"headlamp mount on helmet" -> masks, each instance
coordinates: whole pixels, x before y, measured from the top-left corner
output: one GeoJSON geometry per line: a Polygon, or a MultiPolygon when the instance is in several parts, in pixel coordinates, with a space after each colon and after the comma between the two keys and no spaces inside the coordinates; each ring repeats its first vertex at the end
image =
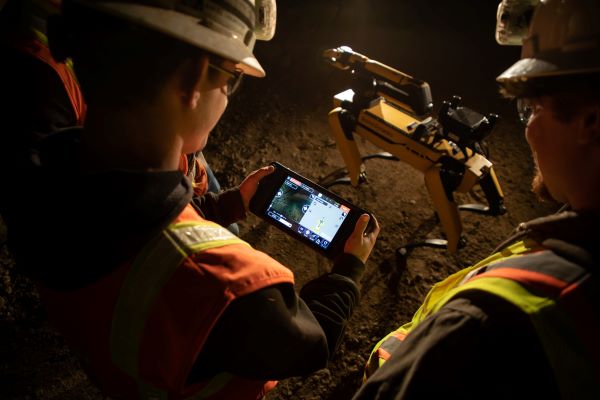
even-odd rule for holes
{"type": "Polygon", "coordinates": [[[495,37],[497,42],[502,45],[521,45],[523,40],[527,36],[531,19],[536,6],[540,3],[540,0],[502,0],[498,6],[497,15],[496,33],[495,37]]]}
{"type": "Polygon", "coordinates": [[[157,31],[236,63],[236,67],[248,75],[260,77],[265,75],[264,70],[254,56],[253,51],[256,40],[270,40],[274,34],[276,23],[276,0],[65,0],[65,3],[73,3],[121,18],[157,31]]]}
{"type": "MultiPolygon", "coordinates": [[[[526,94],[533,82],[539,85],[539,81],[551,78],[556,79],[564,77],[571,77],[593,74],[600,74],[600,25],[597,21],[600,16],[600,2],[596,0],[537,0],[539,4],[535,8],[531,22],[525,36],[522,40],[522,48],[521,59],[501,74],[497,79],[507,94],[518,97],[526,94]]],[[[502,5],[507,5],[518,0],[503,0],[499,8],[498,25],[502,27],[500,12],[502,5]]],[[[520,0],[520,3],[527,2],[533,4],[534,0],[520,0]]],[[[513,35],[511,41],[516,42],[516,35],[513,35]]]]}

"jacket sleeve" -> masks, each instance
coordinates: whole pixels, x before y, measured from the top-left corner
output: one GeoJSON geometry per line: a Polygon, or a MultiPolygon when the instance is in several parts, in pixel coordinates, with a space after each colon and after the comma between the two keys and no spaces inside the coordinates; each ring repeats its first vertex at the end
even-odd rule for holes
{"type": "MultiPolygon", "coordinates": [[[[193,382],[213,376],[219,372],[226,371],[252,379],[275,380],[307,375],[325,367],[333,351],[337,348],[347,322],[358,299],[358,285],[349,277],[333,271],[306,284],[299,297],[291,284],[282,284],[269,287],[235,300],[226,310],[213,329],[190,374],[189,381],[193,382]]],[[[364,267],[358,259],[349,255],[350,259],[343,257],[337,261],[332,270],[345,273],[357,269],[361,272],[364,267]],[[352,267],[338,266],[347,261],[360,265],[352,267]]]]}
{"type": "Polygon", "coordinates": [[[246,213],[239,190],[239,188],[234,188],[218,193],[207,192],[202,196],[194,196],[192,200],[192,205],[204,218],[217,223],[223,226],[227,226],[240,220],[246,218],[246,213]]]}
{"type": "Polygon", "coordinates": [[[340,343],[347,324],[360,298],[360,292],[357,284],[364,271],[364,264],[357,258],[349,254],[342,254],[336,261],[331,272],[307,283],[300,292],[300,297],[304,300],[324,331],[327,339],[329,358],[333,357],[340,343]]]}
{"type": "MultiPolygon", "coordinates": [[[[477,333],[480,329],[481,320],[460,310],[456,310],[451,307],[444,307],[433,316],[425,320],[406,337],[397,350],[393,352],[384,365],[377,370],[363,386],[354,399],[389,399],[436,398],[442,393],[451,398],[473,398],[473,389],[466,387],[464,377],[471,376],[476,372],[471,366],[479,362],[476,349],[480,348],[480,337],[477,333]]],[[[480,398],[486,398],[484,393],[480,398]]]]}
{"type": "Polygon", "coordinates": [[[489,399],[532,398],[555,399],[560,398],[552,373],[547,364],[543,350],[527,316],[511,304],[492,295],[482,292],[474,292],[452,300],[437,312],[418,325],[392,354],[385,364],[374,373],[355,396],[353,400],[434,398],[489,399]]]}

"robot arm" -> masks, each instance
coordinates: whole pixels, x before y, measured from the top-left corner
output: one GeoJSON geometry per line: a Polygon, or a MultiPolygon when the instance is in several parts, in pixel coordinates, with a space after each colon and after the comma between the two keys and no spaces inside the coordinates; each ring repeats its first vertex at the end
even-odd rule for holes
{"type": "Polygon", "coordinates": [[[430,114],[433,108],[432,98],[429,84],[375,60],[370,59],[346,46],[342,46],[337,48],[325,50],[323,54],[324,59],[336,68],[343,70],[350,70],[356,77],[368,80],[367,90],[372,91],[372,97],[382,97],[411,113],[417,116],[426,116],[430,114]]]}

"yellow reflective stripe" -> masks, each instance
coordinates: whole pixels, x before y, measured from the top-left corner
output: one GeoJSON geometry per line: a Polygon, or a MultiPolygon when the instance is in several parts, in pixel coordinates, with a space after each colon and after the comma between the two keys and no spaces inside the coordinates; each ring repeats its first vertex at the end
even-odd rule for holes
{"type": "MultiPolygon", "coordinates": [[[[123,283],[113,315],[110,337],[110,349],[113,363],[137,381],[141,398],[149,400],[162,400],[168,398],[168,394],[140,380],[139,375],[139,352],[145,324],[151,308],[163,287],[187,256],[209,249],[232,244],[248,244],[217,224],[208,222],[174,223],[156,239],[151,242],[138,254],[123,283]]],[[[223,373],[214,377],[203,390],[191,399],[202,399],[212,395],[222,389],[232,378],[231,374],[223,373]]]]}
{"type": "MultiPolygon", "coordinates": [[[[376,344],[372,351],[367,366],[374,356],[378,358],[377,351],[383,342],[391,335],[395,332],[399,332],[407,334],[427,317],[440,308],[439,305],[440,301],[444,300],[448,294],[459,288],[469,274],[483,267],[498,261],[520,256],[524,253],[529,252],[537,243],[526,240],[517,242],[486,258],[474,265],[459,271],[449,276],[442,281],[437,283],[431,288],[422,304],[413,316],[410,322],[406,323],[396,330],[387,335],[376,344]]],[[[386,361],[380,358],[379,364],[380,366],[386,361]]],[[[365,371],[364,379],[367,379],[367,371],[365,371]]]]}
{"type": "Polygon", "coordinates": [[[169,227],[168,231],[171,235],[185,250],[189,254],[191,254],[209,249],[234,244],[243,244],[249,246],[249,244],[231,233],[231,232],[217,224],[209,222],[204,222],[200,223],[183,223],[175,224],[169,227]]]}
{"type": "Polygon", "coordinates": [[[40,42],[46,46],[48,46],[48,39],[46,35],[42,32],[37,29],[32,29],[32,31],[34,35],[40,42]]]}
{"type": "Polygon", "coordinates": [[[436,306],[447,294],[461,285],[468,274],[476,270],[498,261],[509,259],[515,257],[520,257],[522,254],[530,251],[535,243],[520,241],[492,255],[472,266],[464,269],[453,274],[442,281],[434,285],[427,295],[423,303],[414,315],[410,322],[402,326],[405,330],[409,331],[421,322],[428,316],[437,309],[436,306]]]}
{"type": "Polygon", "coordinates": [[[186,255],[169,236],[162,234],[158,238],[149,243],[137,257],[128,273],[122,286],[113,316],[110,341],[111,354],[113,363],[135,379],[139,378],[138,366],[140,341],[149,312],[157,296],[165,284],[184,259],[186,255]]]}
{"type": "Polygon", "coordinates": [[[436,312],[460,292],[471,290],[482,290],[500,297],[510,302],[524,311],[529,314],[539,313],[542,309],[555,306],[556,302],[550,298],[539,296],[533,294],[520,284],[512,280],[506,278],[492,277],[484,277],[470,281],[448,293],[441,301],[437,303],[432,312],[436,312]]]}
{"type": "Polygon", "coordinates": [[[190,397],[189,397],[184,400],[202,400],[214,395],[224,388],[233,378],[235,376],[226,372],[224,372],[217,375],[199,392],[190,397]]]}
{"type": "Polygon", "coordinates": [[[529,315],[557,379],[563,398],[572,399],[600,399],[600,389],[593,372],[594,368],[587,351],[581,342],[570,318],[557,304],[555,300],[533,294],[520,284],[507,278],[493,277],[483,277],[466,283],[451,293],[436,306],[436,311],[460,292],[471,290],[481,290],[498,296],[515,305],[529,315]]]}
{"type": "MultiPolygon", "coordinates": [[[[37,29],[32,29],[32,31],[36,39],[41,42],[41,43],[47,47],[49,46],[47,35],[37,29]]],[[[76,79],[74,68],[73,62],[71,58],[67,58],[64,62],[64,63],[71,72],[76,79]]]]}

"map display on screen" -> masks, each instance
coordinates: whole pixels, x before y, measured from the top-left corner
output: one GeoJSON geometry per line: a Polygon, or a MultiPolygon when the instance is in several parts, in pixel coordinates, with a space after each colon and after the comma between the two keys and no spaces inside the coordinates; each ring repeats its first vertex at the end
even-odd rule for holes
{"type": "Polygon", "coordinates": [[[325,249],[329,246],[335,235],[348,215],[350,209],[292,177],[288,176],[273,198],[267,210],[267,215],[285,226],[289,229],[294,230],[316,244],[325,249]]]}

